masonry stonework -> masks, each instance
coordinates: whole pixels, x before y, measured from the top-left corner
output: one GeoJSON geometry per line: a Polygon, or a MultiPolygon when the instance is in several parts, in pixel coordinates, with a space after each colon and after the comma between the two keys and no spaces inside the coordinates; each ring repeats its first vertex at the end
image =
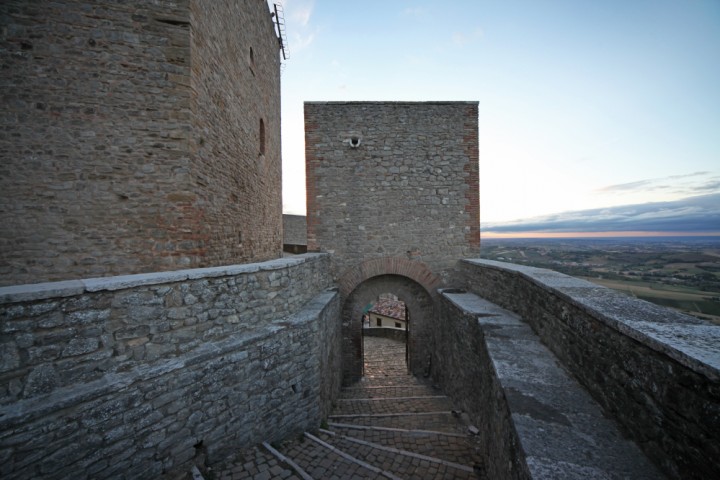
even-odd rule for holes
{"type": "Polygon", "coordinates": [[[8,479],[43,478],[155,478],[184,467],[202,450],[216,462],[236,446],[278,440],[317,426],[330,410],[340,386],[340,360],[339,295],[327,289],[329,257],[315,254],[261,263],[16,287],[0,288],[0,330],[2,334],[0,370],[0,477],[8,479]]]}
{"type": "Polygon", "coordinates": [[[475,255],[479,247],[478,103],[472,102],[305,102],[308,250],[332,251],[335,274],[340,277],[350,268],[369,259],[381,257],[399,257],[424,262],[433,271],[442,275],[454,266],[456,259],[475,255]]]}
{"type": "Polygon", "coordinates": [[[607,416],[616,420],[622,429],[668,477],[688,479],[714,478],[720,476],[720,464],[714,460],[720,455],[720,358],[717,347],[720,343],[720,328],[708,322],[626,296],[618,292],[552,271],[500,262],[477,259],[460,261],[464,286],[471,292],[520,315],[547,347],[602,408],[607,416]]]}
{"type": "Polygon", "coordinates": [[[591,436],[610,416],[670,478],[718,478],[720,415],[719,328],[553,272],[476,259],[479,247],[478,103],[474,102],[309,102],[305,106],[309,249],[324,252],[281,258],[280,90],[278,39],[265,0],[4,1],[0,4],[0,65],[3,71],[0,117],[0,463],[1,478],[174,478],[206,454],[215,461],[225,452],[315,429],[329,413],[341,387],[362,374],[361,317],[365,306],[384,293],[397,294],[409,310],[409,369],[441,383],[481,428],[487,473],[494,478],[530,478],[585,477],[610,465],[625,478],[659,478],[659,474],[617,437],[591,436]],[[567,390],[568,371],[592,396],[604,415],[585,416],[586,393],[567,390]],[[638,460],[639,474],[628,474],[618,452],[638,460]]]}
{"type": "Polygon", "coordinates": [[[199,0],[110,2],[61,0],[54,2],[7,1],[0,4],[0,61],[3,67],[2,110],[0,117],[0,189],[3,195],[0,204],[0,284],[5,285],[218,265],[275,258],[281,253],[279,47],[267,3],[261,0],[209,2],[199,0]]]}

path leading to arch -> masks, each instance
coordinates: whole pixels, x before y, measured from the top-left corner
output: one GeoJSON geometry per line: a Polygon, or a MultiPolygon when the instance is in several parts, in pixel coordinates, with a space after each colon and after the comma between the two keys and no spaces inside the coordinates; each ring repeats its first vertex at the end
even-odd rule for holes
{"type": "Polygon", "coordinates": [[[482,479],[479,450],[476,438],[470,432],[463,415],[453,409],[450,399],[424,380],[407,374],[405,363],[405,347],[403,343],[383,338],[365,337],[365,377],[355,384],[344,389],[327,424],[316,433],[309,433],[273,448],[269,444],[242,453],[234,463],[219,473],[220,480],[261,479],[369,479],[380,478],[403,479],[482,479]]]}

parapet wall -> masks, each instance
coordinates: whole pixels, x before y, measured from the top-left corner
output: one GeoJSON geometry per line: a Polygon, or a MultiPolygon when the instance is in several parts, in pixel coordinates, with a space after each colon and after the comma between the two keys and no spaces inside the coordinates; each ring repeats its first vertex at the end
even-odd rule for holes
{"type": "Polygon", "coordinates": [[[518,314],[529,324],[542,341],[602,407],[608,416],[617,420],[625,434],[636,442],[651,460],[671,478],[718,478],[720,472],[720,411],[720,327],[610,290],[585,281],[547,270],[485,260],[463,260],[460,266],[466,288],[471,292],[518,314]]]}
{"type": "Polygon", "coordinates": [[[605,416],[600,407],[567,372],[520,317],[471,293],[447,290],[441,292],[438,310],[442,327],[435,332],[436,353],[433,363],[433,378],[445,388],[478,428],[479,444],[484,457],[483,465],[485,477],[499,480],[510,479],[631,478],[635,480],[656,480],[664,477],[636,445],[622,436],[616,424],[605,416]]]}
{"type": "Polygon", "coordinates": [[[340,386],[340,357],[339,294],[328,289],[329,256],[314,253],[265,263],[0,288],[1,343],[0,390],[0,475],[4,478],[109,478],[122,474],[129,478],[153,478],[187,464],[201,449],[217,459],[224,449],[279,439],[319,424],[329,410],[340,386]]]}

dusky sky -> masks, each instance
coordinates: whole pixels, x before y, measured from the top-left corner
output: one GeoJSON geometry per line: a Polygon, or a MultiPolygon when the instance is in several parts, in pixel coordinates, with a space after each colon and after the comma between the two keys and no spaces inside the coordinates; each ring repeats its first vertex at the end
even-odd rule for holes
{"type": "Polygon", "coordinates": [[[673,202],[690,196],[720,193],[720,0],[619,0],[397,1],[287,0],[283,1],[290,56],[282,74],[283,195],[284,213],[305,214],[303,101],[390,101],[479,100],[481,227],[573,211],[639,204],[673,202]]]}

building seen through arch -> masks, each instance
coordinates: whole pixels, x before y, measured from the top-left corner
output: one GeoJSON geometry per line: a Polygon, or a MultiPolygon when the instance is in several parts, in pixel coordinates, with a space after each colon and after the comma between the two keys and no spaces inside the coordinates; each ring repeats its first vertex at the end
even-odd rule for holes
{"type": "Polygon", "coordinates": [[[369,358],[373,358],[382,362],[393,362],[407,370],[409,355],[410,313],[405,303],[392,293],[384,293],[379,295],[375,302],[367,305],[363,317],[363,323],[362,334],[363,342],[362,346],[364,363],[363,364],[363,374],[368,376],[368,366],[369,358]],[[375,338],[383,338],[384,342],[378,342],[375,338]],[[402,351],[402,355],[397,355],[398,351],[402,351]],[[387,349],[387,353],[381,349],[387,349]],[[394,358],[384,358],[390,356],[394,358]],[[399,357],[403,361],[398,361],[399,357]]]}

